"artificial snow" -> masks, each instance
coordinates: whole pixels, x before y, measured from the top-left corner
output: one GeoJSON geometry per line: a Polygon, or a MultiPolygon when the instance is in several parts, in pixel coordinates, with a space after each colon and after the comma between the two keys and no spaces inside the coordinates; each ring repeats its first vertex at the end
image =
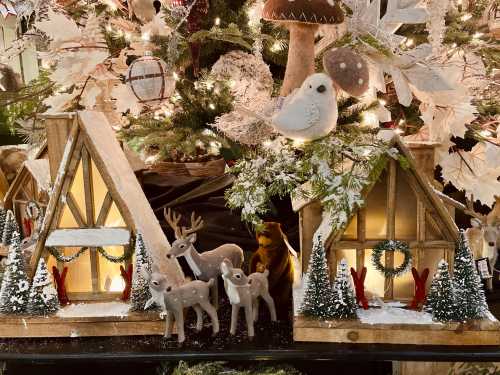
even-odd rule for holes
{"type": "Polygon", "coordinates": [[[386,307],[380,308],[374,308],[366,310],[360,309],[357,310],[357,315],[362,323],[371,324],[440,324],[442,323],[432,321],[432,315],[426,312],[417,311],[404,309],[396,307],[391,307],[386,304],[386,307]]]}
{"type": "Polygon", "coordinates": [[[56,315],[62,318],[91,317],[126,317],[131,306],[127,303],[121,302],[102,302],[100,303],[87,303],[71,304],[59,310],[56,315]]]}

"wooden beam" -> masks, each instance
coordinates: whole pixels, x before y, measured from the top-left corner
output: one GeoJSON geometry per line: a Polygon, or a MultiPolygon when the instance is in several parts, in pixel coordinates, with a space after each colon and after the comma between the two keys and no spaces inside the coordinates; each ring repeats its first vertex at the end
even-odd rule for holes
{"type": "Polygon", "coordinates": [[[30,276],[33,277],[40,257],[45,246],[45,241],[52,226],[56,211],[60,201],[61,194],[65,180],[69,170],[69,160],[64,160],[64,158],[70,158],[72,155],[76,146],[78,135],[78,124],[74,123],[69,136],[63,155],[64,162],[61,165],[57,173],[57,177],[54,182],[54,188],[49,202],[38,241],[30,263],[30,276]]]}
{"type": "Polygon", "coordinates": [[[76,221],[79,227],[86,227],[86,222],[84,219],[80,209],[77,204],[75,198],[71,192],[68,192],[66,199],[67,205],[76,221]]]}
{"type": "MultiPolygon", "coordinates": [[[[386,234],[386,239],[391,240],[395,240],[395,228],[396,206],[396,179],[397,169],[396,160],[391,158],[388,163],[387,174],[387,195],[386,218],[387,223],[386,234]]],[[[394,278],[385,278],[384,289],[384,298],[391,300],[394,298],[394,278]]],[[[385,254],[385,267],[390,268],[394,268],[394,253],[386,251],[385,254]]]]}
{"type": "MultiPolygon", "coordinates": [[[[366,208],[362,208],[358,211],[357,218],[357,238],[359,242],[364,243],[366,239],[366,208]]],[[[365,253],[365,248],[361,246],[356,248],[356,269],[359,274],[364,267],[365,253]]]]}
{"type": "MultiPolygon", "coordinates": [[[[82,161],[83,179],[86,211],[88,227],[93,228],[95,223],[94,216],[94,205],[93,182],[91,159],[89,154],[85,146],[82,147],[82,161]]],[[[90,263],[91,269],[92,289],[94,293],[98,293],[100,288],[99,263],[99,257],[95,248],[90,248],[90,263]]]]}
{"type": "MultiPolygon", "coordinates": [[[[421,200],[417,200],[417,229],[416,227],[417,235],[417,242],[421,243],[425,241],[426,237],[426,213],[425,204],[421,200]]],[[[421,266],[423,257],[425,256],[423,247],[416,247],[415,250],[414,266],[419,272],[422,272],[422,268],[421,266]]]]}
{"type": "Polygon", "coordinates": [[[130,232],[128,229],[120,228],[87,228],[83,229],[79,228],[77,229],[58,229],[51,232],[46,241],[45,245],[48,247],[94,247],[117,246],[122,246],[130,244],[130,232]]]}
{"type": "Polygon", "coordinates": [[[96,221],[96,225],[97,227],[102,226],[104,226],[106,220],[113,202],[111,194],[109,191],[107,191],[99,213],[96,221]]]}
{"type": "MultiPolygon", "coordinates": [[[[420,247],[426,249],[446,249],[444,248],[455,249],[455,242],[446,241],[438,240],[430,240],[421,242],[414,240],[410,241],[406,241],[409,245],[410,249],[414,249],[420,247]]],[[[379,239],[369,239],[363,242],[346,240],[337,242],[332,245],[336,248],[340,250],[345,249],[352,249],[361,248],[370,249],[377,245],[381,240],[379,239]]]]}

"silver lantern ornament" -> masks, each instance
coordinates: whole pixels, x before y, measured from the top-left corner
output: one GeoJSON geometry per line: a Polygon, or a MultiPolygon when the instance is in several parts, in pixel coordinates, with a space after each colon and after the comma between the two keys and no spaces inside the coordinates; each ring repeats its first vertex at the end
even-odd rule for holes
{"type": "Polygon", "coordinates": [[[174,93],[175,87],[175,80],[171,72],[168,71],[167,65],[162,59],[152,56],[151,52],[146,52],[144,56],[133,61],[130,65],[127,72],[126,81],[134,94],[141,103],[150,104],[164,100],[168,98],[174,93]]]}

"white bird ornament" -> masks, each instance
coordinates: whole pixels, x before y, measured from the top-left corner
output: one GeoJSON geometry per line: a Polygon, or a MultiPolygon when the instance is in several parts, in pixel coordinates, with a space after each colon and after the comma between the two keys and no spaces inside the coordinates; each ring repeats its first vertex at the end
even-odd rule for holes
{"type": "Polygon", "coordinates": [[[337,124],[338,114],[337,101],[336,96],[337,94],[330,77],[323,73],[316,73],[311,75],[305,80],[300,88],[286,98],[281,109],[272,118],[272,124],[276,131],[288,138],[299,141],[311,141],[325,136],[335,129],[337,124]]]}

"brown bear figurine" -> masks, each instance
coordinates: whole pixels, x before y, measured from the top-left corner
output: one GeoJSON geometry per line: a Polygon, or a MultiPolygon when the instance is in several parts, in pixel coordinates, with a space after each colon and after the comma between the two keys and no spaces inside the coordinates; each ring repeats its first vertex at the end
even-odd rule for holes
{"type": "Polygon", "coordinates": [[[262,272],[267,268],[269,271],[269,290],[271,295],[274,300],[279,320],[289,319],[292,303],[292,292],[294,276],[293,273],[293,265],[290,253],[285,242],[286,237],[281,228],[280,223],[272,222],[266,222],[256,235],[259,246],[258,250],[253,254],[250,260],[250,268],[249,273],[262,272]]]}

